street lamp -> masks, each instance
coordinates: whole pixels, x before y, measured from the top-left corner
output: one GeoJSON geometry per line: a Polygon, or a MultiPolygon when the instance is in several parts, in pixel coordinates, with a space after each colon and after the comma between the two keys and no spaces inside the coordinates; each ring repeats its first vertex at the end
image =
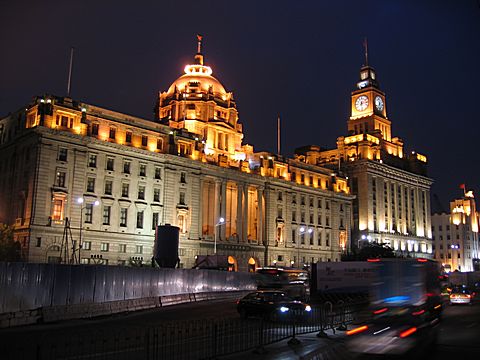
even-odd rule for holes
{"type": "MultiPolygon", "coordinates": [[[[85,202],[84,198],[82,197],[81,197],[77,199],[77,203],[81,205],[80,213],[80,220],[79,235],[78,254],[78,262],[80,265],[81,261],[81,250],[83,246],[82,239],[83,219],[83,212],[85,208],[86,208],[88,204],[86,204],[82,206],[85,202]]],[[[94,206],[98,206],[100,201],[96,200],[93,203],[94,206]]]]}
{"type": "Polygon", "coordinates": [[[222,217],[220,217],[218,222],[219,223],[215,224],[214,233],[214,253],[216,256],[217,250],[217,227],[222,225],[225,224],[225,219],[222,217]]]}

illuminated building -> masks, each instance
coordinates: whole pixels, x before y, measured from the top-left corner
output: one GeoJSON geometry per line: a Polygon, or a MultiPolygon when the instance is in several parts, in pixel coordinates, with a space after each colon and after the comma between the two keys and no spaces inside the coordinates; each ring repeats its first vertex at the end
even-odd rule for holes
{"type": "Polygon", "coordinates": [[[156,120],[146,120],[64,97],[46,95],[37,97],[26,107],[0,120],[0,168],[3,175],[0,181],[0,222],[15,224],[15,239],[21,242],[24,257],[31,262],[69,262],[72,258],[72,244],[66,245],[66,237],[75,240],[73,261],[117,265],[150,263],[156,224],[171,224],[180,227],[179,252],[181,267],[193,267],[197,255],[213,254],[216,245],[218,255],[231,255],[237,268],[244,271],[262,265],[299,266],[314,261],[338,261],[350,241],[352,199],[346,178],[332,175],[330,170],[268,153],[255,153],[252,146],[242,143],[243,133],[233,97],[213,75],[212,69],[205,65],[200,42],[195,61],[166,91],[159,94],[156,120]],[[82,247],[78,252],[80,236],[82,247]]]}
{"type": "Polygon", "coordinates": [[[479,257],[480,259],[479,246],[478,230],[479,219],[475,201],[472,190],[465,193],[463,198],[454,200],[450,202],[450,213],[434,213],[432,216],[432,228],[434,244],[434,259],[441,263],[446,272],[455,271],[476,271],[480,270],[479,257]]]}
{"type": "Polygon", "coordinates": [[[401,256],[413,256],[432,257],[430,213],[430,189],[432,181],[426,174],[427,157],[415,152],[405,153],[403,140],[392,136],[391,123],[387,116],[385,92],[381,91],[373,67],[363,66],[360,71],[360,78],[356,90],[351,93],[351,115],[348,121],[348,135],[339,137],[336,149],[326,150],[316,146],[306,146],[296,150],[296,159],[305,163],[329,167],[336,173],[348,176],[352,193],[357,196],[354,202],[354,218],[352,236],[352,244],[358,246],[370,242],[375,242],[389,245],[401,256]]]}

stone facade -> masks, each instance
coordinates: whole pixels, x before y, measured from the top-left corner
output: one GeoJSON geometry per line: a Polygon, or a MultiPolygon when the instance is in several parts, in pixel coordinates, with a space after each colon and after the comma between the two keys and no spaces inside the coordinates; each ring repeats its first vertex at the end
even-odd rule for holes
{"type": "Polygon", "coordinates": [[[351,115],[348,121],[348,135],[337,138],[337,148],[328,150],[315,146],[306,146],[296,150],[296,159],[305,163],[328,167],[337,174],[348,177],[351,190],[355,195],[353,215],[354,216],[351,246],[359,247],[369,242],[376,242],[389,245],[401,256],[432,257],[432,243],[430,205],[430,188],[433,182],[426,174],[427,157],[412,151],[409,155],[405,153],[402,139],[392,136],[391,123],[386,114],[386,94],[380,90],[374,69],[368,65],[360,69],[360,79],[351,95],[351,115]]]}
{"type": "Polygon", "coordinates": [[[269,153],[255,153],[252,146],[242,143],[243,135],[232,93],[227,92],[204,63],[199,43],[199,52],[184,74],[164,93],[159,94],[157,120],[147,120],[66,98],[47,95],[37,97],[24,108],[0,120],[0,169],[4,175],[0,180],[0,222],[15,225],[15,238],[22,243],[24,259],[35,262],[93,263],[115,265],[131,265],[150,264],[156,225],[172,224],[180,228],[179,250],[180,266],[193,267],[197,255],[217,254],[232,256],[234,269],[245,271],[264,265],[301,266],[312,261],[339,261],[342,253],[349,245],[352,222],[352,196],[345,177],[331,174],[331,170],[269,153]]]}

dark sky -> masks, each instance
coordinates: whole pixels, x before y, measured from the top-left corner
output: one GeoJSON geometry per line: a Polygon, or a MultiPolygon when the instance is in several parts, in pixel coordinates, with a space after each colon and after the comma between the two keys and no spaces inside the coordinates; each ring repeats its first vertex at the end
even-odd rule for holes
{"type": "Polygon", "coordinates": [[[213,68],[213,73],[236,98],[246,142],[254,145],[255,149],[276,152],[276,114],[282,117],[283,153],[292,154],[295,147],[308,144],[334,148],[337,136],[345,135],[350,108],[350,93],[354,88],[364,59],[362,40],[368,36],[370,64],[375,67],[380,85],[387,95],[387,109],[394,136],[404,138],[406,149],[425,153],[429,159],[429,174],[435,181],[432,192],[438,194],[443,204],[460,195],[459,184],[464,183],[478,194],[480,169],[477,162],[479,154],[480,22],[480,0],[424,0],[248,1],[160,1],[44,1],[0,0],[0,115],[24,106],[33,96],[48,93],[65,96],[70,46],[75,46],[75,53],[72,95],[75,99],[150,119],[158,90],[165,90],[182,73],[185,64],[190,63],[196,50],[195,34],[203,33],[205,62],[213,68]]]}

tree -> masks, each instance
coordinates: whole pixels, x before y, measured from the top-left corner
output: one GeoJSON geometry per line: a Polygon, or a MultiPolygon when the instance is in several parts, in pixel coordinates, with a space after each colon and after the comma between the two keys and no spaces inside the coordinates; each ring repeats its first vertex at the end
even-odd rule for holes
{"type": "Polygon", "coordinates": [[[356,252],[347,254],[344,256],[342,256],[342,261],[365,261],[369,259],[378,258],[395,258],[396,256],[392,248],[385,244],[371,243],[364,246],[357,250],[356,252]]]}
{"type": "Polygon", "coordinates": [[[9,226],[5,224],[0,224],[0,261],[7,261],[12,262],[21,260],[21,247],[20,242],[14,240],[13,233],[13,226],[9,226]]]}

